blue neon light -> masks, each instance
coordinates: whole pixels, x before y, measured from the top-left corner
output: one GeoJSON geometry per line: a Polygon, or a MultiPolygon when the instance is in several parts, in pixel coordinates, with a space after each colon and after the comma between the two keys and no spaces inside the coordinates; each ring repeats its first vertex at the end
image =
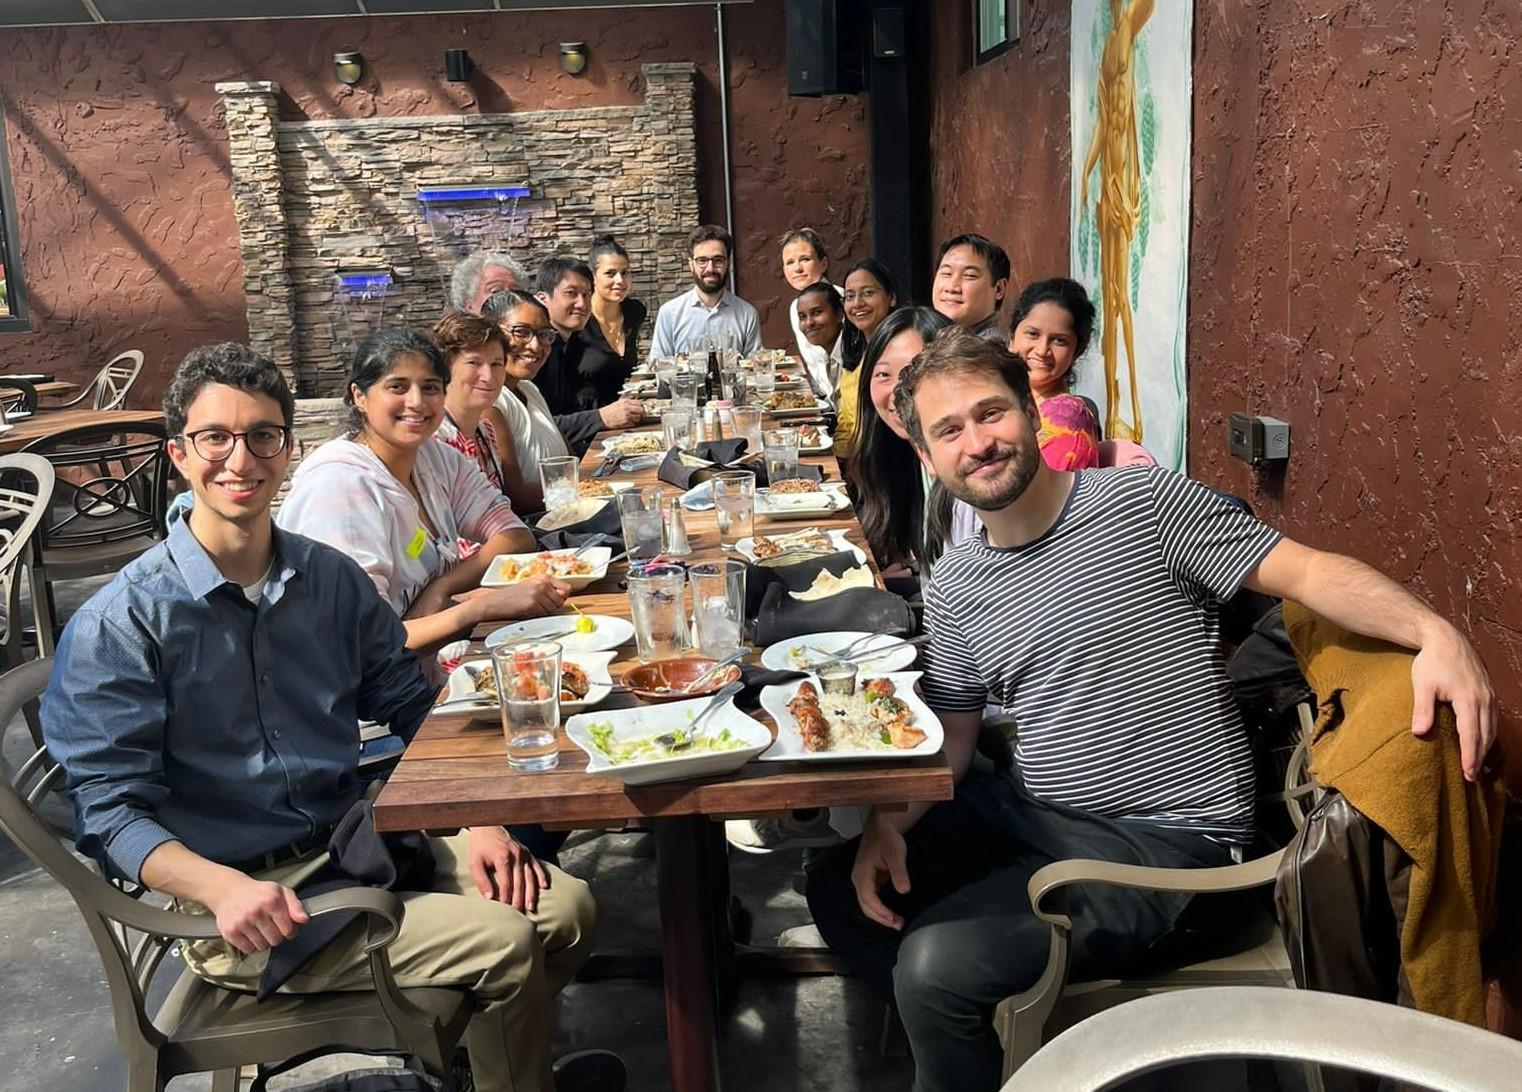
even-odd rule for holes
{"type": "Polygon", "coordinates": [[[521,185],[498,185],[430,187],[417,190],[416,199],[424,204],[437,203],[496,200],[501,201],[531,196],[529,187],[521,185]]]}
{"type": "Polygon", "coordinates": [[[342,288],[351,294],[368,293],[372,294],[388,291],[394,281],[388,272],[360,272],[362,273],[339,274],[339,282],[342,288]]]}

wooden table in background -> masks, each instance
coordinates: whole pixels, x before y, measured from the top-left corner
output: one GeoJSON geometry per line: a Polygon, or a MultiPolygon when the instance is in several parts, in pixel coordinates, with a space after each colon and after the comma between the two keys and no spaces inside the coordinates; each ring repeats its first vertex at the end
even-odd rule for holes
{"type": "MultiPolygon", "coordinates": [[[[951,798],[954,783],[944,754],[918,759],[823,764],[752,762],[727,777],[628,787],[611,778],[586,774],[586,756],[562,735],[560,765],[554,772],[519,774],[509,768],[500,721],[438,715],[425,721],[373,806],[377,829],[384,830],[443,830],[481,824],[541,824],[589,828],[619,827],[637,818],[650,822],[656,843],[669,1058],[673,1092],[716,1092],[720,1085],[715,1035],[717,995],[733,972],[819,971],[825,967],[816,955],[735,946],[730,931],[728,873],[722,819],[818,807],[902,804],[951,798]]],[[[620,564],[609,577],[572,598],[586,612],[629,618],[628,595],[617,586],[627,567],[620,564]]],[[[686,514],[694,562],[721,558],[716,523],[712,512],[686,514]]],[[[853,515],[809,523],[846,530],[859,546],[863,538],[853,515]]],[[[637,701],[620,687],[599,709],[629,707],[637,701]]],[[[637,661],[627,645],[611,669],[615,679],[637,661]]],[[[583,478],[600,463],[600,444],[583,461],[583,478]]],[[[807,461],[839,474],[832,456],[805,457],[807,461]]],[[[655,484],[655,470],[613,478],[655,484]]],[[[757,532],[806,525],[757,521],[757,532]]],[[[473,635],[477,642],[496,626],[483,626],[473,635]]],[[[754,715],[775,732],[767,715],[754,715]]]]}
{"type": "Polygon", "coordinates": [[[37,440],[79,427],[99,425],[113,425],[125,428],[147,424],[163,424],[164,416],[161,410],[114,410],[70,409],[48,412],[39,412],[15,422],[5,431],[0,433],[0,455],[16,452],[37,440]]]}

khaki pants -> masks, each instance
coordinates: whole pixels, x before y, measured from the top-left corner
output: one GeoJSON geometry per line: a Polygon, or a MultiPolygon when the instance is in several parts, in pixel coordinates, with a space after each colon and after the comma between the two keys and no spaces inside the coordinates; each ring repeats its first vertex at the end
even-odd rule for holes
{"type": "MultiPolygon", "coordinates": [[[[398,986],[468,989],[479,1009],[464,1037],[479,1092],[552,1092],[549,1016],[550,1000],[573,976],[595,944],[596,905],[587,884],[545,863],[551,886],[540,893],[538,909],[529,915],[480,896],[466,860],[466,833],[428,841],[437,861],[433,892],[401,894],[406,909],[400,933],[387,950],[398,986]]],[[[282,987],[283,994],[372,989],[373,985],[363,948],[365,924],[362,919],[351,924],[282,987]]],[[[254,990],[267,962],[267,952],[245,957],[221,940],[185,944],[186,964],[202,978],[231,989],[254,990]]],[[[259,878],[295,887],[318,870],[327,855],[296,862],[259,874],[259,878]]]]}

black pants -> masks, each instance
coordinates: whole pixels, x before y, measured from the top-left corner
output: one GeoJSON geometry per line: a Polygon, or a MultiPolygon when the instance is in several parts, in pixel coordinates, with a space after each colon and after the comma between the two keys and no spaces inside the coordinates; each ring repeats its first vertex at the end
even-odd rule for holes
{"type": "MultiPolygon", "coordinates": [[[[1032,985],[1047,964],[1050,928],[1032,914],[1026,886],[1034,871],[1057,859],[1088,858],[1161,867],[1219,866],[1232,861],[1228,849],[1199,835],[1138,823],[1112,820],[1035,799],[1010,777],[973,771],[963,779],[953,800],[933,806],[907,834],[910,893],[901,896],[888,887],[883,900],[906,919],[903,933],[880,926],[862,915],[849,877],[859,839],[831,849],[808,874],[807,896],[814,920],[826,942],[885,997],[895,1000],[916,1060],[916,1092],[993,1092],[999,1085],[1000,1051],[990,1017],[999,1001],[1032,985]]],[[[1089,885],[1067,889],[1067,912],[1074,924],[1071,942],[1073,976],[1078,979],[1120,974],[1145,962],[1149,950],[1174,927],[1190,896],[1089,885]]]]}

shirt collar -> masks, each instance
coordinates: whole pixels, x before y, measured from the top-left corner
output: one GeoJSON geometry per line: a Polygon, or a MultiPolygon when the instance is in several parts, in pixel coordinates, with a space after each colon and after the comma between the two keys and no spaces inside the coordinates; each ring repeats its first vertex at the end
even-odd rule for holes
{"type": "MultiPolygon", "coordinates": [[[[697,286],[696,285],[690,290],[691,302],[690,306],[701,308],[705,310],[710,310],[702,299],[697,286]]],[[[711,310],[720,310],[728,307],[730,303],[730,291],[724,287],[718,300],[711,310]]]]}
{"type": "MultiPolygon", "coordinates": [[[[166,541],[169,551],[185,582],[187,589],[193,596],[203,599],[219,587],[234,583],[223,574],[209,554],[190,529],[188,516],[172,524],[166,541]]],[[[274,559],[267,587],[267,597],[274,601],[289,579],[301,571],[306,561],[302,540],[275,527],[273,531],[274,559]]]]}

